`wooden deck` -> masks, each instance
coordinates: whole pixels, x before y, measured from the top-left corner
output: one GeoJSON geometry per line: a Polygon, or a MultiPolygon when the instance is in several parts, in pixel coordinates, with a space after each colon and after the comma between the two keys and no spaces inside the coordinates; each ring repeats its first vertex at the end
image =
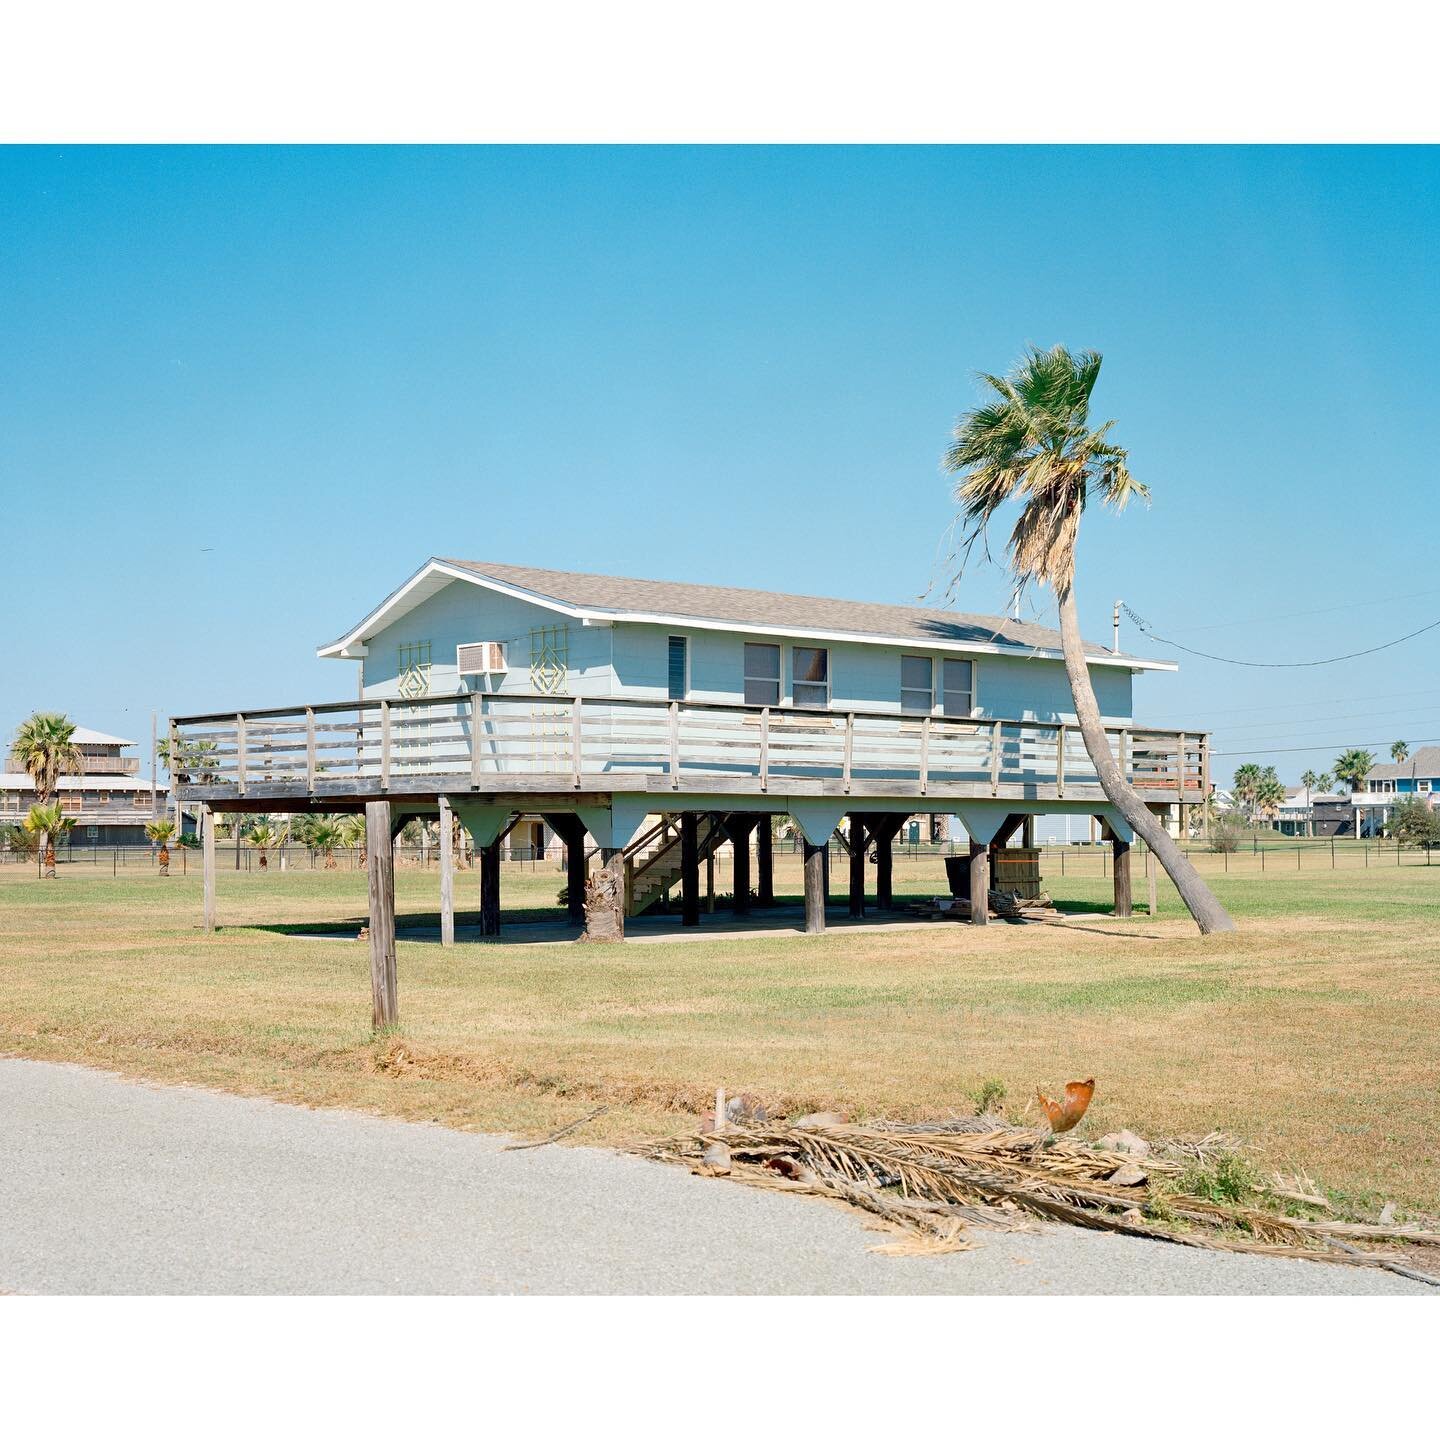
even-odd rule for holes
{"type": "MultiPolygon", "coordinates": [[[[431,805],[443,796],[523,800],[527,811],[605,805],[615,797],[652,796],[656,810],[691,796],[751,797],[757,809],[782,809],[786,797],[845,797],[910,802],[977,799],[1050,802],[1069,809],[1104,799],[1077,726],[1022,719],[959,719],[886,713],[599,697],[514,696],[476,693],[454,696],[358,701],[176,718],[170,726],[179,800],[220,809],[346,809],[377,798],[431,805]]],[[[1210,788],[1207,734],[1126,726],[1110,729],[1111,749],[1134,786],[1153,804],[1200,802],[1210,788]]]]}

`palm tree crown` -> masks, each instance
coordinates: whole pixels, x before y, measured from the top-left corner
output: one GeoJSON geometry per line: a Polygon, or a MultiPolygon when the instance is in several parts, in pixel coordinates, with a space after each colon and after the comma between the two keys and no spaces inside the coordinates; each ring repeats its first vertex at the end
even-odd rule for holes
{"type": "Polygon", "coordinates": [[[1390,751],[1394,763],[1401,763],[1409,757],[1409,748],[1407,742],[1399,740],[1392,744],[1390,751]]]}
{"type": "Polygon", "coordinates": [[[984,534],[992,516],[1012,498],[1025,502],[1010,537],[1010,564],[1019,590],[1032,581],[1066,590],[1073,581],[1077,527],[1093,486],[1103,501],[1121,510],[1134,498],[1148,500],[1148,489],[1129,474],[1127,452],[1105,438],[1114,421],[1090,429],[1089,402],[1103,359],[1091,350],[1074,355],[1058,345],[1050,350],[1032,348],[1010,376],[981,375],[996,398],[962,416],[944,461],[947,471],[964,474],[955,491],[965,522],[961,548],[966,553],[984,534]]]}
{"type": "Polygon", "coordinates": [[[1351,749],[1344,752],[1335,760],[1333,768],[1336,779],[1349,785],[1352,792],[1361,789],[1369,772],[1375,764],[1375,757],[1372,752],[1362,749],[1351,749]]]}
{"type": "Polygon", "coordinates": [[[83,758],[73,739],[77,727],[64,715],[56,712],[36,712],[20,725],[12,742],[11,753],[29,775],[35,786],[38,803],[43,807],[54,793],[59,776],[80,773],[83,767],[83,758]]]}

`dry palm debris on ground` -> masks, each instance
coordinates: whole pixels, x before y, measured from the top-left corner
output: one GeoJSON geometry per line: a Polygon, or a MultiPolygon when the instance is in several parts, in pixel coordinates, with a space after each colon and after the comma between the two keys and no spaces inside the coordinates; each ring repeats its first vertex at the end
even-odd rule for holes
{"type": "Polygon", "coordinates": [[[1435,1285],[1440,1279],[1403,1263],[1412,1247],[1440,1246],[1440,1224],[1392,1223],[1393,1206],[1376,1222],[1346,1217],[1304,1176],[1261,1178],[1250,1169],[1235,1138],[1217,1133],[1195,1140],[1150,1144],[1125,1130],[1092,1143],[984,1115],[918,1124],[847,1124],[837,1113],[802,1117],[792,1123],[768,1118],[762,1105],[732,1101],[719,1111],[723,1122],[643,1149],[652,1158],[689,1165],[695,1172],[767,1188],[835,1198],[871,1213],[898,1236],[882,1253],[915,1254],[971,1249],[971,1229],[1023,1230],[1033,1217],[1195,1247],[1383,1268],[1435,1285]]]}

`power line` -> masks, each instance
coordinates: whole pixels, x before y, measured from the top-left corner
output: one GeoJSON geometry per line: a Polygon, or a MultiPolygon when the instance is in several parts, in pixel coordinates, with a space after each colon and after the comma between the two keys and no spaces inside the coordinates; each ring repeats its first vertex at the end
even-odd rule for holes
{"type": "Polygon", "coordinates": [[[1214,629],[1233,628],[1238,625],[1305,617],[1396,603],[1440,594],[1440,590],[1428,590],[1399,596],[1377,598],[1296,612],[1284,612],[1277,614],[1262,612],[1228,622],[1218,622],[1208,625],[1188,627],[1183,633],[1191,634],[1214,629]]]}
{"type": "MultiPolygon", "coordinates": [[[[1384,747],[1392,742],[1386,740],[1363,742],[1347,741],[1340,742],[1318,743],[1304,746],[1276,747],[1265,749],[1247,747],[1242,749],[1211,752],[1212,758],[1227,757],[1242,755],[1296,753],[1330,750],[1342,751],[1354,748],[1384,747]]],[[[1440,740],[1427,739],[1412,742],[1417,749],[1424,746],[1440,744],[1440,740]]]]}
{"type": "Polygon", "coordinates": [[[1247,668],[1268,668],[1275,669],[1308,668],[1332,664],[1382,651],[1399,645],[1422,634],[1440,627],[1440,619],[1396,639],[1362,650],[1328,658],[1298,662],[1255,662],[1220,656],[1194,649],[1159,635],[1129,606],[1122,602],[1122,607],[1131,620],[1151,639],[1201,658],[1247,668]]]}

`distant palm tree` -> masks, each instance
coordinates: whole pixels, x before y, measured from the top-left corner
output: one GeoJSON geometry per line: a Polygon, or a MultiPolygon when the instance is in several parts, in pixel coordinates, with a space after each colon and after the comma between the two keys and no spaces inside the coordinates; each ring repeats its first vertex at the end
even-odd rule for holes
{"type": "Polygon", "coordinates": [[[985,536],[989,522],[1010,499],[1024,504],[1008,541],[1009,565],[1019,593],[1028,583],[1053,586],[1058,609],[1064,658],[1079,728],[1104,794],[1162,863],[1203,933],[1234,929],[1234,923],[1163,826],[1126,779],[1109,746],[1089,672],[1074,593],[1075,549],[1081,516],[1092,493],[1119,511],[1133,499],[1148,499],[1148,490],[1129,474],[1127,453],[1107,439],[1110,423],[1089,429],[1089,403],[1103,360],[1095,351],[1074,355],[1058,345],[1047,351],[1032,348],[1009,376],[982,376],[996,397],[960,418],[944,463],[948,470],[961,476],[955,492],[966,523],[963,546],[966,553],[985,536]]]}
{"type": "Polygon", "coordinates": [[[1318,775],[1315,780],[1315,786],[1320,795],[1331,793],[1335,782],[1332,774],[1327,771],[1318,775]]]}
{"type": "Polygon", "coordinates": [[[261,820],[250,828],[246,838],[259,854],[259,869],[264,870],[268,869],[268,854],[269,850],[283,843],[283,835],[281,830],[267,820],[261,820]]]}
{"type": "Polygon", "coordinates": [[[56,863],[55,842],[56,838],[68,833],[76,823],[74,817],[65,815],[58,800],[45,805],[33,805],[22,823],[27,832],[38,837],[39,844],[43,851],[43,879],[56,879],[56,863]]]}
{"type": "Polygon", "coordinates": [[[1276,774],[1274,767],[1266,767],[1261,776],[1255,795],[1255,805],[1257,813],[1272,823],[1285,799],[1285,787],[1276,774]]]}
{"type": "Polygon", "coordinates": [[[343,843],[342,826],[331,816],[313,817],[312,823],[307,827],[307,837],[305,843],[320,853],[323,858],[323,869],[336,869],[335,848],[343,843]]]}
{"type": "Polygon", "coordinates": [[[1234,774],[1231,792],[1233,800],[1243,809],[1247,820],[1254,821],[1258,794],[1264,775],[1260,766],[1252,762],[1248,762],[1238,767],[1234,774]]]}
{"type": "Polygon", "coordinates": [[[53,796],[60,776],[81,774],[83,767],[83,757],[73,739],[77,727],[62,714],[54,712],[36,712],[18,727],[11,745],[11,754],[30,777],[35,789],[38,805],[45,806],[53,796]]]}
{"type": "Polygon", "coordinates": [[[1358,791],[1364,786],[1367,775],[1376,763],[1373,753],[1367,750],[1355,748],[1346,751],[1336,758],[1333,768],[1336,779],[1348,785],[1352,793],[1358,791]]]}
{"type": "Polygon", "coordinates": [[[366,820],[363,813],[352,813],[344,817],[339,823],[343,845],[349,848],[357,849],[359,853],[359,863],[363,866],[367,862],[366,845],[366,820]]]}
{"type": "Polygon", "coordinates": [[[1394,763],[1401,763],[1409,757],[1409,748],[1406,742],[1400,740],[1393,743],[1389,750],[1394,763]]]}
{"type": "Polygon", "coordinates": [[[170,852],[167,844],[175,835],[175,826],[172,820],[165,819],[155,819],[143,826],[146,836],[153,842],[159,845],[158,855],[159,873],[163,878],[169,875],[170,852]]]}

